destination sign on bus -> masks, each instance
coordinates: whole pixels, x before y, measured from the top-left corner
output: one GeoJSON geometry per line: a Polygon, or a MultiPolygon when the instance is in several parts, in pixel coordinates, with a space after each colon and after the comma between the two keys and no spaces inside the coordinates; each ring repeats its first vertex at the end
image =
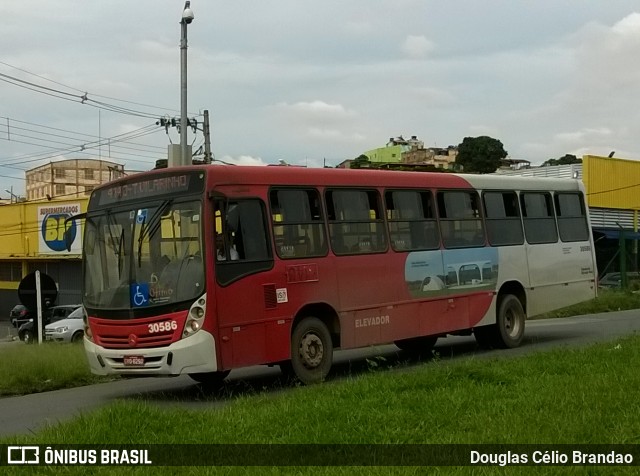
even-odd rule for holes
{"type": "Polygon", "coordinates": [[[186,193],[198,192],[203,190],[203,184],[204,172],[198,172],[197,174],[189,173],[184,173],[176,175],[165,175],[154,178],[149,178],[137,180],[132,180],[106,187],[96,192],[97,197],[94,198],[99,206],[132,200],[137,200],[169,194],[186,193]]]}

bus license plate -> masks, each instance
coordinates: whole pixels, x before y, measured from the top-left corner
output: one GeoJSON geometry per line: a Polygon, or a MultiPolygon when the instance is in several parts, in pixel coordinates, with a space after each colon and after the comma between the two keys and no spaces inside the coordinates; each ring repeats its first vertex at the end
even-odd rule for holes
{"type": "Polygon", "coordinates": [[[128,356],[124,356],[124,360],[123,362],[125,366],[143,366],[144,364],[144,357],[142,356],[134,356],[130,355],[128,356]]]}

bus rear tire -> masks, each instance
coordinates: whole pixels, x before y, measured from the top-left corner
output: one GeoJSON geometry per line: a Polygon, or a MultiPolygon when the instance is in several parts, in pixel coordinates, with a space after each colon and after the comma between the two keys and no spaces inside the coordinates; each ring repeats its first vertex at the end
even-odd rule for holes
{"type": "Polygon", "coordinates": [[[497,335],[498,341],[498,346],[504,348],[514,348],[519,346],[523,338],[524,334],[526,315],[521,302],[516,296],[508,294],[500,300],[497,318],[497,323],[498,331],[497,335]]]}
{"type": "Polygon", "coordinates": [[[393,342],[401,350],[412,354],[421,355],[430,355],[437,341],[438,337],[436,336],[423,336],[419,337],[404,339],[393,342]]]}
{"type": "Polygon", "coordinates": [[[501,297],[498,304],[497,319],[496,324],[492,325],[479,327],[474,329],[474,334],[477,342],[483,347],[514,348],[520,345],[524,335],[526,316],[524,309],[520,300],[514,295],[507,294],[501,297]]]}
{"type": "Polygon", "coordinates": [[[217,386],[221,385],[224,379],[229,375],[230,371],[226,370],[227,371],[221,371],[202,373],[193,373],[188,376],[197,382],[201,383],[208,386],[217,386]]]}
{"type": "Polygon", "coordinates": [[[325,379],[331,369],[333,356],[333,346],[331,336],[327,327],[320,319],[313,317],[303,318],[296,326],[291,336],[291,367],[297,379],[307,385],[319,383],[325,379]]]}

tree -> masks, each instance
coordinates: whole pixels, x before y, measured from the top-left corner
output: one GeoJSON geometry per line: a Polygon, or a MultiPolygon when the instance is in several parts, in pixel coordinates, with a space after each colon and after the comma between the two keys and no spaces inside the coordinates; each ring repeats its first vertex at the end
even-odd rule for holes
{"type": "Polygon", "coordinates": [[[501,160],[507,157],[507,153],[504,149],[503,145],[501,141],[487,136],[481,136],[477,137],[465,137],[460,145],[458,145],[458,153],[456,159],[456,163],[463,166],[463,172],[474,173],[492,173],[496,171],[501,164],[501,160]]]}
{"type": "Polygon", "coordinates": [[[541,164],[541,166],[545,166],[566,165],[571,164],[582,163],[582,159],[577,158],[575,155],[569,154],[565,154],[564,156],[558,159],[549,159],[541,164]]]}
{"type": "Polygon", "coordinates": [[[353,159],[353,160],[350,165],[350,168],[365,168],[369,167],[370,162],[368,157],[366,155],[362,154],[361,155],[353,159]]]}

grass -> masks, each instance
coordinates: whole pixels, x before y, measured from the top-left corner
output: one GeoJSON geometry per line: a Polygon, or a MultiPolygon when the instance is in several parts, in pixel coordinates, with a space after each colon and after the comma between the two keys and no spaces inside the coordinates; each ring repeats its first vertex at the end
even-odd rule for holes
{"type": "Polygon", "coordinates": [[[83,346],[72,344],[45,343],[41,345],[29,345],[19,342],[0,346],[0,396],[20,395],[73,387],[105,381],[105,378],[92,375],[87,364],[83,346]]]}
{"type": "MultiPolygon", "coordinates": [[[[67,423],[47,428],[35,435],[0,441],[7,444],[166,444],[178,454],[182,444],[261,444],[479,444],[640,444],[640,400],[634,397],[640,387],[640,336],[636,335],[611,343],[570,350],[563,349],[519,358],[494,360],[438,361],[405,369],[381,370],[312,387],[293,388],[286,392],[269,391],[237,398],[220,408],[208,408],[207,401],[215,402],[220,397],[215,393],[203,394],[204,404],[197,410],[186,409],[169,394],[163,401],[169,405],[136,401],[120,402],[67,423]]],[[[424,468],[410,467],[377,468],[373,467],[261,467],[257,468],[223,467],[177,468],[155,467],[151,468],[128,468],[127,472],[135,474],[176,474],[179,468],[188,474],[307,474],[428,474],[424,468]]],[[[636,468],[606,467],[573,468],[572,467],[518,467],[517,473],[559,474],[636,474],[636,468]]],[[[477,467],[473,468],[430,468],[444,474],[510,474],[514,468],[477,467]]],[[[122,468],[91,468],[100,474],[121,474],[122,468]]],[[[71,474],[86,472],[86,468],[56,468],[71,474]]],[[[29,468],[49,475],[54,468],[29,468]]],[[[16,468],[8,468],[7,474],[17,474],[16,468]]]]}
{"type": "MultiPolygon", "coordinates": [[[[180,454],[183,444],[480,444],[640,444],[640,400],[634,397],[640,385],[640,335],[609,343],[572,350],[563,349],[527,357],[498,360],[433,361],[423,365],[386,371],[387,366],[376,359],[367,373],[313,387],[286,387],[286,393],[271,387],[231,398],[198,386],[194,393],[153,395],[153,402],[125,400],[59,425],[49,427],[33,435],[3,438],[0,444],[60,444],[77,445],[134,444],[166,444],[168,453],[180,454]],[[184,401],[200,408],[189,410],[184,401]]],[[[81,345],[30,346],[17,344],[0,347],[0,397],[89,384],[105,379],[90,375],[81,345]]],[[[266,467],[180,467],[126,468],[126,474],[240,474],[460,474],[637,474],[634,467],[481,467],[266,467]]],[[[544,317],[559,317],[615,310],[640,308],[640,295],[606,290],[593,301],[559,311],[544,317]]],[[[30,467],[30,474],[85,474],[87,467],[30,467]]],[[[92,474],[123,474],[123,467],[92,467],[92,474]]],[[[3,467],[3,474],[22,474],[19,468],[3,467]]]]}

